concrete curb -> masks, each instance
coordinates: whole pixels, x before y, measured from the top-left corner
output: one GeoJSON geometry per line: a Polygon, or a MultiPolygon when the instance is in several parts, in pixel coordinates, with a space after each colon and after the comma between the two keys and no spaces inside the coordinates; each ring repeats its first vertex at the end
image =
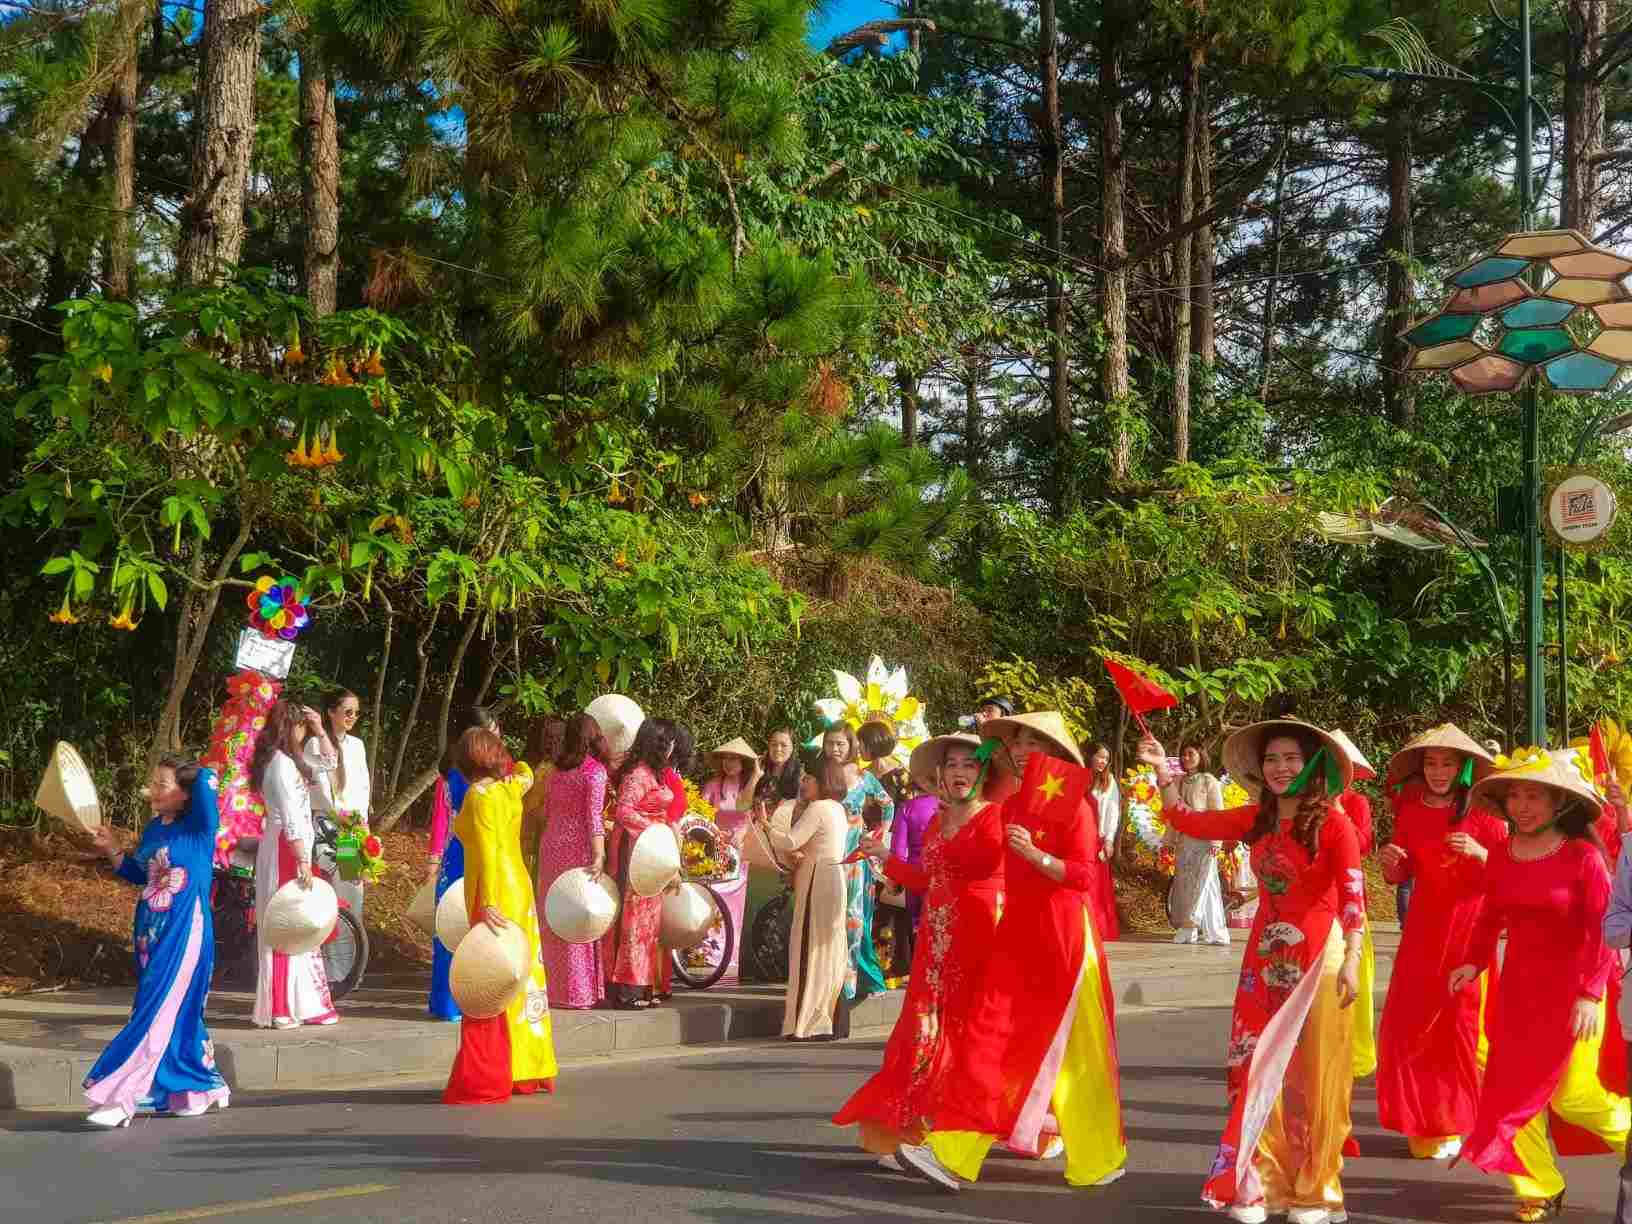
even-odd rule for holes
{"type": "MultiPolygon", "coordinates": [[[[235,1091],[304,1088],[395,1078],[443,1076],[453,1061],[459,1042],[458,1025],[423,1021],[347,1021],[333,1027],[295,1030],[287,1034],[221,1027],[235,1018],[211,1017],[217,1066],[235,1091]]],[[[562,1063],[779,1036],[784,1008],[780,997],[712,1003],[703,994],[651,1012],[554,1012],[552,1016],[556,1054],[562,1063]]],[[[85,1105],[81,1085],[97,1055],[0,1043],[0,1109],[78,1109],[85,1105]]],[[[902,1008],[904,990],[865,999],[852,1013],[852,1030],[883,1031],[893,1025],[902,1008]]]]}

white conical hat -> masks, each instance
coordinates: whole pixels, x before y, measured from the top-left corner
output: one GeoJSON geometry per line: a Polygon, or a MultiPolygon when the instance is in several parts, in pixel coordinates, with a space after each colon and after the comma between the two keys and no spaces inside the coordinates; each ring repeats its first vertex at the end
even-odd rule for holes
{"type": "Polygon", "coordinates": [[[702,943],[720,916],[712,894],[698,883],[687,882],[663,897],[660,925],[659,943],[670,950],[686,951],[702,943]]]}
{"type": "Polygon", "coordinates": [[[427,880],[415,893],[406,911],[406,917],[410,922],[428,935],[434,935],[437,906],[434,880],[427,880]]]}
{"type": "MultiPolygon", "coordinates": [[[[770,842],[765,830],[758,825],[751,823],[745,828],[742,847],[744,860],[749,866],[782,872],[791,870],[791,864],[785,861],[783,856],[770,842]]],[[[784,800],[773,811],[768,822],[770,827],[786,834],[790,828],[796,800],[784,800]]]]}
{"type": "Polygon", "coordinates": [[[640,897],[653,897],[659,894],[679,877],[681,869],[679,842],[672,828],[665,824],[653,823],[636,838],[629,855],[628,880],[630,888],[640,897]]]}
{"type": "Polygon", "coordinates": [[[1263,745],[1276,735],[1305,736],[1316,741],[1338,766],[1341,780],[1340,790],[1347,790],[1354,781],[1354,762],[1342,744],[1328,731],[1298,719],[1282,718],[1252,724],[1233,733],[1226,741],[1222,752],[1223,762],[1230,777],[1245,786],[1262,787],[1261,766],[1263,745]]]}
{"type": "Polygon", "coordinates": [[[645,718],[643,711],[633,700],[620,694],[611,693],[598,697],[589,704],[585,711],[596,721],[606,741],[608,751],[617,756],[629,751],[645,718]]]}
{"type": "Polygon", "coordinates": [[[465,1017],[475,1019],[491,1018],[504,1012],[524,988],[530,975],[530,944],[524,929],[514,923],[496,933],[484,923],[477,923],[460,942],[454,954],[449,974],[450,991],[465,1017]]]}
{"type": "Polygon", "coordinates": [[[544,918],[551,931],[564,942],[571,944],[587,944],[599,939],[610,929],[618,914],[619,902],[614,882],[604,873],[593,877],[586,868],[572,868],[562,873],[549,888],[545,897],[544,918]]]}
{"type": "Polygon", "coordinates": [[[1494,811],[1503,812],[1508,791],[1514,782],[1533,782],[1593,805],[1594,816],[1604,800],[1593,779],[1593,769],[1588,749],[1565,748],[1555,749],[1523,748],[1495,759],[1495,771],[1475,782],[1470,793],[1470,803],[1482,803],[1494,811]]]}
{"type": "Polygon", "coordinates": [[[1376,770],[1344,731],[1333,728],[1330,733],[1348,756],[1354,768],[1354,779],[1362,781],[1377,778],[1376,770]]]}
{"type": "Polygon", "coordinates": [[[292,880],[280,887],[268,903],[260,924],[267,945],[277,952],[287,955],[299,955],[315,951],[334,929],[338,913],[338,899],[331,884],[314,876],[310,889],[302,888],[298,880],[292,880]]]}
{"type": "Polygon", "coordinates": [[[947,750],[954,745],[961,745],[973,751],[979,748],[982,742],[980,736],[966,732],[956,732],[931,738],[913,750],[910,759],[909,770],[913,781],[927,793],[934,793],[936,784],[936,774],[945,757],[947,750]]]}
{"type": "Polygon", "coordinates": [[[1390,758],[1387,769],[1387,781],[1391,784],[1400,783],[1421,771],[1424,753],[1431,748],[1451,749],[1472,759],[1475,782],[1488,775],[1496,768],[1492,756],[1482,746],[1454,724],[1445,723],[1430,729],[1413,738],[1390,758]]]}
{"type": "Polygon", "coordinates": [[[37,791],[34,801],[42,810],[71,827],[90,832],[101,824],[100,807],[93,780],[81,756],[71,744],[59,741],[55,746],[37,791]]]}
{"type": "Polygon", "coordinates": [[[436,905],[434,924],[434,935],[449,952],[454,952],[472,926],[466,907],[464,881],[461,877],[451,883],[436,905]]]}

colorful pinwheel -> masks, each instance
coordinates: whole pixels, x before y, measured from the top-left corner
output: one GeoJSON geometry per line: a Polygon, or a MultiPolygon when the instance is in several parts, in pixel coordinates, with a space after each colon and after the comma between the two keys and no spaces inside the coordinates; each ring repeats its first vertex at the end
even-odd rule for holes
{"type": "Polygon", "coordinates": [[[293,641],[310,621],[308,601],[300,594],[298,580],[287,576],[277,581],[263,575],[249,594],[246,601],[250,610],[250,625],[265,637],[293,641]]]}

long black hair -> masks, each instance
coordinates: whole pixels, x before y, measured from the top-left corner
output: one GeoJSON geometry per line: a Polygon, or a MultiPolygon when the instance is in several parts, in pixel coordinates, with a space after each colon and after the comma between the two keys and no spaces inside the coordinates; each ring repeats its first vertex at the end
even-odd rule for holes
{"type": "MultiPolygon", "coordinates": [[[[1338,797],[1326,794],[1324,772],[1312,777],[1301,797],[1293,822],[1292,834],[1313,858],[1318,852],[1321,832],[1326,819],[1338,797]]],[[[1259,761],[1260,778],[1264,751],[1271,739],[1288,738],[1298,742],[1307,766],[1324,746],[1315,736],[1296,726],[1269,727],[1255,748],[1259,761]]],[[[1279,798],[1264,784],[1260,796],[1259,810],[1256,821],[1243,839],[1249,845],[1275,832],[1279,825],[1279,798]]]]}
{"type": "Polygon", "coordinates": [[[647,719],[642,724],[628,753],[618,768],[612,781],[615,790],[636,766],[644,765],[658,778],[670,765],[676,739],[676,725],[667,719],[647,719]]]}

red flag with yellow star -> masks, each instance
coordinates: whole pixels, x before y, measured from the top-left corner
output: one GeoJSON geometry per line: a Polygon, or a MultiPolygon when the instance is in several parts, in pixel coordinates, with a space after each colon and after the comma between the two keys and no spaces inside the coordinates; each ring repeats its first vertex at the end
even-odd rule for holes
{"type": "Polygon", "coordinates": [[[1092,774],[1086,769],[1066,761],[1035,752],[1028,758],[1016,799],[1022,822],[1034,826],[1052,823],[1064,823],[1074,817],[1089,788],[1092,774]]]}

